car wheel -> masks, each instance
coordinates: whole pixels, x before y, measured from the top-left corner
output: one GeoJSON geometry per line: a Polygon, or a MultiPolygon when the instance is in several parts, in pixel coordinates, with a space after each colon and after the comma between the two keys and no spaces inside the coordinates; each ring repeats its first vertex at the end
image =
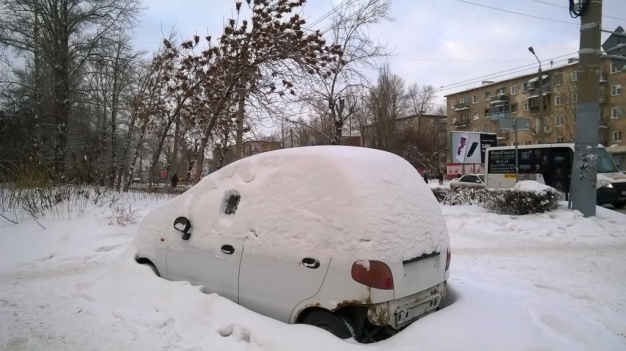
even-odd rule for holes
{"type": "Polygon", "coordinates": [[[355,337],[354,326],[349,320],[339,315],[326,311],[313,311],[304,319],[303,324],[315,326],[330,332],[331,333],[341,339],[346,339],[355,337]]]}
{"type": "Polygon", "coordinates": [[[620,202],[616,202],[612,204],[615,208],[624,208],[626,205],[626,201],[618,201],[620,202]]]}

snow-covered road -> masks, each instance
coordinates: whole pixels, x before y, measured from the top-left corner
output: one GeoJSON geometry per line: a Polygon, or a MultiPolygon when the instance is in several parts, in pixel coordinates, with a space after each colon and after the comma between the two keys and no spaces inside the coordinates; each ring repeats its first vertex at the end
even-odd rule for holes
{"type": "MultiPolygon", "coordinates": [[[[600,207],[597,218],[585,219],[578,213],[562,209],[548,214],[518,217],[497,215],[472,206],[443,206],[453,250],[448,307],[418,321],[397,336],[375,345],[365,346],[339,340],[324,331],[301,325],[291,326],[260,316],[215,295],[207,295],[185,282],[169,282],[153,276],[149,269],[134,263],[126,250],[137,228],[135,224],[126,228],[109,225],[104,212],[93,211],[73,220],[41,219],[46,231],[31,221],[16,225],[6,222],[0,223],[0,350],[321,350],[373,349],[378,350],[622,350],[626,347],[626,216],[600,207]]],[[[159,203],[144,203],[146,211],[159,203]]]]}

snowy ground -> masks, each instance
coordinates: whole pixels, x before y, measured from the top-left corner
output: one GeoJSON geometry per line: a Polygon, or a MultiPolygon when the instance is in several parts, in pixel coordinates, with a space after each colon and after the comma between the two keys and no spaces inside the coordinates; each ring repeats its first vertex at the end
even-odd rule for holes
{"type": "MultiPolygon", "coordinates": [[[[586,219],[576,212],[560,209],[550,214],[514,217],[492,214],[481,208],[468,206],[443,206],[453,250],[448,307],[418,321],[397,336],[378,344],[365,346],[339,340],[324,331],[308,326],[284,324],[253,313],[218,296],[202,294],[198,288],[183,282],[168,282],[154,276],[148,268],[137,265],[125,252],[138,226],[118,227],[109,224],[107,209],[98,208],[70,220],[43,219],[39,221],[47,230],[30,220],[17,225],[0,222],[0,350],[271,350],[530,350],[626,350],[626,216],[599,207],[597,218],[586,219]]],[[[145,214],[159,202],[136,203],[145,214]]]]}

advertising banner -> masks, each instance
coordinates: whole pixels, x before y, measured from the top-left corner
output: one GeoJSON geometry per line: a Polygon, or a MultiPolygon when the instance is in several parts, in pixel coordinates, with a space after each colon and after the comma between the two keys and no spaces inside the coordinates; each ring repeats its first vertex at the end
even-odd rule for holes
{"type": "Polygon", "coordinates": [[[452,147],[451,151],[452,155],[452,163],[469,164],[477,164],[484,163],[486,149],[497,144],[496,134],[469,132],[451,132],[451,137],[452,147]]]}

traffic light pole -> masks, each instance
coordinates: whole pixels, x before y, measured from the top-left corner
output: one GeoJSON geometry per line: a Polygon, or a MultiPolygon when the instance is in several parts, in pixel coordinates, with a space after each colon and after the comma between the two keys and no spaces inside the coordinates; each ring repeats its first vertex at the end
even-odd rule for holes
{"type": "Polygon", "coordinates": [[[586,217],[596,216],[596,198],[597,194],[596,183],[597,174],[596,167],[599,119],[599,74],[601,67],[600,52],[602,5],[602,0],[587,0],[589,4],[588,9],[581,16],[579,63],[577,91],[578,91],[578,103],[576,109],[575,152],[572,173],[572,201],[573,209],[578,210],[586,217]]]}

